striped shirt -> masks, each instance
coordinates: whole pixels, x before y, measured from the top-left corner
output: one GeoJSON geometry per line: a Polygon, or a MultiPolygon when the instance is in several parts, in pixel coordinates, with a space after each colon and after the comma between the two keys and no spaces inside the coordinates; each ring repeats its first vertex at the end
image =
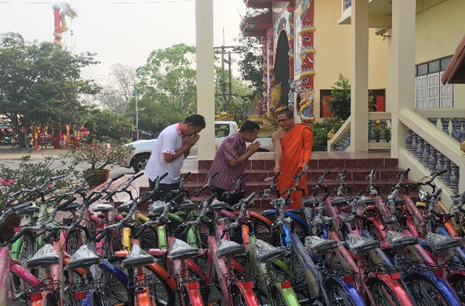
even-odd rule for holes
{"type": "Polygon", "coordinates": [[[227,137],[226,137],[218,149],[208,174],[210,176],[219,171],[219,174],[212,180],[211,185],[218,188],[226,190],[233,190],[235,186],[234,180],[244,173],[244,164],[242,163],[232,168],[227,161],[236,160],[246,152],[246,145],[240,136],[240,133],[236,133],[227,137]]]}

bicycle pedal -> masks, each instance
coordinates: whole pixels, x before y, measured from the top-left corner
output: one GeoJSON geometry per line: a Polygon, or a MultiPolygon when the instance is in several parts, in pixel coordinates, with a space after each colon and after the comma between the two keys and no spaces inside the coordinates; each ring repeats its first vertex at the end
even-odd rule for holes
{"type": "Polygon", "coordinates": [[[217,300],[219,301],[213,301],[208,303],[208,306],[219,305],[221,305],[221,300],[217,300]]]}

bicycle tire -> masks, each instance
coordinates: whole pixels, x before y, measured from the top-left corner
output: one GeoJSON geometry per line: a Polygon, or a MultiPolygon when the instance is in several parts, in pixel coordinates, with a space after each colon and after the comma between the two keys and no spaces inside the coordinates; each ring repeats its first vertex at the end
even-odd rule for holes
{"type": "Polygon", "coordinates": [[[376,306],[403,306],[400,300],[389,286],[383,281],[376,278],[372,278],[367,281],[367,286],[371,293],[375,302],[376,306]]]}
{"type": "MultiPolygon", "coordinates": [[[[244,294],[243,294],[238,286],[234,286],[231,291],[231,295],[233,304],[235,306],[258,306],[259,304],[257,299],[254,293],[244,294]],[[253,299],[248,295],[253,295],[253,299]]],[[[246,290],[249,291],[253,292],[250,288],[246,290]]]]}
{"type": "Polygon", "coordinates": [[[80,247],[82,245],[81,240],[81,231],[79,230],[70,230],[66,235],[65,244],[64,242],[63,248],[70,256],[74,254],[80,247]]]}
{"type": "Polygon", "coordinates": [[[413,299],[420,305],[425,306],[447,306],[456,306],[460,305],[460,303],[451,290],[445,283],[441,283],[441,279],[437,282],[432,281],[431,279],[424,275],[419,273],[414,273],[409,275],[405,278],[405,282],[409,289],[412,294],[413,299]]]}
{"type": "Polygon", "coordinates": [[[449,282],[457,294],[458,297],[462,304],[463,305],[465,305],[465,275],[461,274],[456,274],[458,275],[454,275],[450,278],[449,282]]]}
{"type": "Polygon", "coordinates": [[[280,240],[276,240],[275,235],[272,234],[271,225],[266,222],[265,221],[260,219],[253,216],[249,216],[249,220],[254,230],[256,238],[264,241],[272,245],[275,245],[275,242],[280,240]]]}
{"type": "MultiPolygon", "coordinates": [[[[325,294],[327,295],[329,302],[330,306],[350,306],[363,305],[352,300],[352,297],[340,283],[333,279],[331,279],[326,282],[324,286],[325,290],[325,294]]],[[[361,297],[360,300],[361,302],[361,297]]]]}
{"type": "Polygon", "coordinates": [[[175,292],[172,291],[170,287],[159,274],[152,270],[148,268],[144,268],[145,274],[150,276],[153,281],[151,285],[156,293],[156,304],[157,306],[161,305],[164,306],[175,305],[175,292]]]}
{"type": "MultiPolygon", "coordinates": [[[[18,253],[11,257],[21,262],[22,264],[33,256],[35,252],[34,247],[34,239],[31,233],[27,232],[24,236],[20,237],[23,239],[21,239],[18,253]]],[[[20,288],[21,284],[21,279],[17,275],[13,274],[13,281],[15,289],[15,292],[23,290],[20,288]]],[[[31,269],[30,272],[35,276],[39,275],[38,274],[38,270],[36,269],[31,269]]]]}

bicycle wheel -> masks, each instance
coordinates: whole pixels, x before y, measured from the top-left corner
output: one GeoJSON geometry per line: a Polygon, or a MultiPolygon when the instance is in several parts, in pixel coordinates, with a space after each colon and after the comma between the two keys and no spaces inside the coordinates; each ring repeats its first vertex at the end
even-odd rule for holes
{"type": "Polygon", "coordinates": [[[81,231],[79,230],[72,230],[67,233],[66,236],[65,242],[63,246],[64,250],[70,255],[72,255],[78,250],[81,245],[81,234],[80,236],[81,231]]]}
{"type": "Polygon", "coordinates": [[[164,279],[157,273],[148,268],[144,268],[144,272],[149,280],[150,286],[153,290],[155,294],[156,305],[175,305],[175,292],[172,291],[170,287],[164,279]]]}
{"type": "Polygon", "coordinates": [[[356,304],[351,300],[350,296],[340,284],[336,281],[332,279],[327,282],[326,282],[324,286],[326,290],[325,291],[329,301],[330,306],[355,306],[356,304]]]}
{"type": "Polygon", "coordinates": [[[250,215],[249,219],[254,230],[256,238],[264,241],[272,245],[274,245],[277,240],[275,241],[274,235],[272,235],[272,233],[270,225],[262,220],[254,217],[250,215]]]}
{"type": "Polygon", "coordinates": [[[376,306],[401,306],[402,304],[398,298],[388,285],[381,280],[374,278],[368,280],[367,285],[372,295],[375,302],[376,306]]]}
{"type": "MultiPolygon", "coordinates": [[[[22,238],[18,254],[14,254],[16,255],[14,257],[12,253],[12,258],[14,258],[23,263],[34,255],[34,238],[33,238],[31,233],[27,232],[22,238]]],[[[22,291],[21,284],[21,279],[17,275],[13,274],[13,279],[15,290],[17,293],[21,291],[22,291]]],[[[33,275],[37,276],[38,272],[37,268],[30,271],[33,275]]]]}
{"type": "Polygon", "coordinates": [[[427,277],[421,274],[414,274],[407,276],[405,281],[413,296],[413,298],[419,305],[426,306],[434,306],[438,305],[442,306],[451,305],[460,305],[460,303],[455,297],[453,292],[448,288],[446,284],[438,282],[434,282],[427,277]]]}
{"type": "Polygon", "coordinates": [[[449,281],[451,285],[454,289],[457,294],[458,297],[461,302],[462,305],[465,305],[465,275],[460,274],[452,277],[449,281]]]}

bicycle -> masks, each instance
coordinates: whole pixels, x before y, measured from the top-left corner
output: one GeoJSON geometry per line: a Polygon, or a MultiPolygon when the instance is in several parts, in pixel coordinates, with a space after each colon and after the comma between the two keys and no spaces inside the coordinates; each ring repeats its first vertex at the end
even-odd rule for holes
{"type": "MultiPolygon", "coordinates": [[[[134,240],[142,235],[146,229],[157,224],[157,232],[159,239],[159,248],[150,249],[149,253],[156,256],[163,257],[167,259],[168,270],[171,271],[172,278],[176,280],[177,287],[178,299],[182,306],[189,305],[204,305],[205,301],[208,301],[208,290],[206,288],[210,283],[201,271],[203,271],[188,257],[196,257],[202,255],[202,251],[175,237],[171,221],[167,217],[169,212],[176,203],[177,198],[183,197],[183,193],[180,193],[170,201],[166,203],[158,202],[157,205],[151,207],[153,214],[157,215],[157,219],[145,222],[133,235],[134,240]],[[161,223],[165,225],[158,225],[161,223]]],[[[205,214],[206,210],[206,206],[211,199],[204,201],[202,212],[197,219],[200,220],[205,214]]],[[[189,209],[193,206],[191,202],[186,204],[181,204],[178,209],[183,209],[182,205],[187,205],[189,209]]],[[[184,229],[182,233],[186,234],[190,230],[190,226],[184,229]]],[[[192,226],[200,221],[192,221],[192,226]]],[[[193,205],[197,208],[197,205],[193,205]]]]}

